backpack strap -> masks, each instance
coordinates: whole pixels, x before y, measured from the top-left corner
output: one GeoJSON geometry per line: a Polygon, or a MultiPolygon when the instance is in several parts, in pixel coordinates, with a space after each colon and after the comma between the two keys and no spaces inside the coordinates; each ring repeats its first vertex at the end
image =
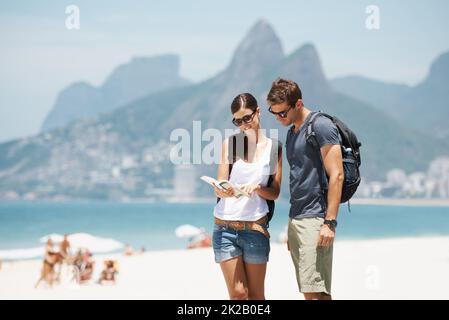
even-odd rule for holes
{"type": "MultiPolygon", "coordinates": [[[[278,140],[272,139],[271,138],[272,142],[270,150],[270,158],[269,163],[270,169],[270,173],[274,173],[276,171],[275,169],[277,165],[279,155],[281,155],[282,149],[282,145],[278,140]]],[[[235,156],[236,152],[236,141],[235,143],[236,138],[237,137],[233,136],[232,151],[235,156]]],[[[235,159],[229,161],[229,176],[230,176],[235,159]]],[[[267,186],[270,186],[272,182],[274,174],[270,174],[267,186]]]]}
{"type": "MultiPolygon", "coordinates": [[[[270,158],[269,163],[270,169],[270,173],[275,172],[275,167],[277,166],[278,158],[282,151],[282,144],[277,140],[271,138],[272,142],[270,152],[270,158]]],[[[236,137],[235,135],[231,137],[232,139],[232,155],[236,155],[236,137]]],[[[233,167],[233,163],[235,162],[235,158],[231,159],[228,151],[229,169],[229,177],[233,167]]],[[[268,179],[267,186],[270,186],[274,179],[274,174],[270,174],[268,179]]],[[[267,220],[267,228],[269,225],[269,221],[271,217],[267,220]]],[[[231,151],[231,147],[229,145],[227,150],[231,151]]],[[[266,200],[269,206],[272,206],[268,202],[272,200],[266,200]]],[[[217,197],[217,204],[221,199],[217,197]]],[[[274,201],[273,202],[274,205],[274,201]]]]}
{"type": "MultiPolygon", "coordinates": [[[[273,183],[274,177],[276,173],[276,168],[278,163],[279,157],[282,153],[282,145],[278,140],[272,139],[271,138],[272,142],[270,150],[270,157],[269,161],[270,173],[267,184],[268,188],[273,183]]],[[[269,227],[269,223],[274,213],[275,207],[275,201],[273,200],[266,200],[269,209],[267,223],[266,221],[267,228],[269,227]]]]}
{"type": "Polygon", "coordinates": [[[306,133],[306,139],[307,143],[311,144],[313,148],[317,150],[319,157],[321,161],[323,172],[324,173],[320,175],[319,183],[320,181],[321,190],[325,193],[328,189],[328,182],[326,174],[325,166],[324,165],[324,161],[322,157],[320,147],[317,139],[316,134],[313,128],[315,122],[318,117],[322,115],[325,116],[327,115],[325,114],[320,111],[317,112],[312,112],[312,114],[307,124],[306,133]]]}
{"type": "Polygon", "coordinates": [[[277,167],[278,159],[281,154],[282,150],[282,145],[278,140],[272,139],[272,142],[270,150],[270,158],[269,163],[270,171],[269,180],[268,178],[267,186],[271,186],[272,183],[274,179],[274,175],[276,174],[276,170],[275,168],[277,167]]]}
{"type": "Polygon", "coordinates": [[[315,119],[322,113],[319,111],[317,112],[312,112],[312,114],[307,123],[306,134],[306,141],[312,145],[315,149],[319,149],[319,144],[316,137],[316,134],[313,129],[313,125],[315,121],[315,119]]]}

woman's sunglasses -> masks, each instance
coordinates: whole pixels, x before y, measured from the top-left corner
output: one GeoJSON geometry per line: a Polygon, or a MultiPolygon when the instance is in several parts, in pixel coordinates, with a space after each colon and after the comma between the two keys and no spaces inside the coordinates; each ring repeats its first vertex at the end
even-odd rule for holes
{"type": "Polygon", "coordinates": [[[276,115],[282,118],[286,118],[288,114],[288,112],[294,107],[290,106],[289,107],[289,108],[285,110],[280,112],[276,112],[272,111],[271,105],[268,110],[270,113],[276,116],[276,115]]]}
{"type": "Polygon", "coordinates": [[[250,115],[246,115],[244,116],[240,119],[233,119],[232,122],[235,126],[241,126],[243,123],[248,124],[252,121],[257,110],[254,110],[250,115]]]}

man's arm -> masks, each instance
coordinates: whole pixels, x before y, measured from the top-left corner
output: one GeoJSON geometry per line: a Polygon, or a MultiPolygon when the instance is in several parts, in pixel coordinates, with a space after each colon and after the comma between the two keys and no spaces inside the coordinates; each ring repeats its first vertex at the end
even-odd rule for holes
{"type": "MultiPolygon", "coordinates": [[[[341,197],[344,175],[342,162],[341,145],[325,145],[320,149],[325,169],[328,177],[327,211],[325,218],[327,220],[335,220],[337,216],[341,197]]],[[[335,236],[335,230],[333,230],[327,225],[323,225],[320,233],[319,246],[327,246],[331,245],[335,236]]]]}
{"type": "Polygon", "coordinates": [[[342,162],[341,145],[326,145],[321,148],[321,153],[326,173],[329,178],[328,187],[327,204],[327,208],[326,219],[332,220],[337,218],[338,210],[340,202],[341,196],[344,177],[344,174],[342,162]]]}

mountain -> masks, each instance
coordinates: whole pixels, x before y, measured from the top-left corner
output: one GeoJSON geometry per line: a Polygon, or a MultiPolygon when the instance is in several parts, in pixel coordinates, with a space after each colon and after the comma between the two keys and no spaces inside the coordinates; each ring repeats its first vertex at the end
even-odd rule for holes
{"type": "MultiPolygon", "coordinates": [[[[201,83],[160,91],[133,101],[108,113],[99,114],[92,118],[79,120],[50,132],[0,145],[0,197],[13,191],[21,195],[31,192],[38,197],[105,198],[120,199],[128,197],[144,197],[153,196],[162,188],[172,188],[176,180],[176,168],[170,161],[171,145],[180,141],[170,141],[171,135],[186,137],[188,149],[194,150],[197,143],[204,148],[210,141],[201,140],[193,128],[193,121],[201,121],[202,132],[207,129],[237,129],[231,124],[230,102],[240,92],[250,92],[255,95],[262,110],[262,124],[265,129],[279,129],[279,139],[284,142],[287,128],[281,128],[272,115],[268,113],[265,99],[272,82],[278,75],[298,82],[302,89],[305,103],[311,109],[319,109],[338,116],[356,132],[362,143],[362,176],[367,180],[383,179],[387,171],[393,168],[402,168],[408,172],[426,169],[429,162],[437,156],[448,153],[449,143],[421,133],[409,127],[408,123],[392,119],[389,114],[378,109],[369,104],[333,90],[322,69],[318,53],[312,44],[306,44],[286,56],[283,51],[281,43],[271,26],[266,21],[259,21],[251,29],[237,48],[228,66],[216,75],[201,83]]],[[[217,166],[208,164],[196,165],[196,175],[215,175],[217,166]]],[[[283,194],[288,194],[288,165],[284,160],[283,194]]],[[[210,187],[201,183],[196,190],[201,194],[210,195],[210,187]]]]}
{"type": "Polygon", "coordinates": [[[388,113],[394,113],[395,117],[398,113],[396,110],[392,110],[391,107],[397,101],[405,94],[411,90],[410,86],[403,84],[390,83],[378,80],[370,79],[363,76],[353,75],[332,79],[330,82],[331,86],[337,91],[341,93],[355,98],[388,113]]]}
{"type": "Polygon", "coordinates": [[[417,85],[412,87],[406,85],[390,83],[374,80],[359,76],[351,76],[333,79],[331,82],[332,87],[339,92],[352,97],[369,104],[386,113],[401,123],[405,123],[422,134],[429,135],[442,139],[447,139],[449,136],[449,88],[448,84],[449,78],[449,51],[441,55],[433,62],[425,79],[417,85]]]}
{"type": "Polygon", "coordinates": [[[179,57],[175,55],[162,55],[153,57],[138,57],[134,58],[129,62],[118,67],[110,74],[101,86],[97,88],[85,82],[77,82],[68,86],[59,93],[53,107],[45,119],[42,126],[42,131],[48,131],[57,127],[61,127],[81,118],[88,118],[98,114],[112,111],[118,107],[139,98],[158,91],[178,86],[187,85],[188,81],[180,77],[179,72],[179,57]]]}
{"type": "Polygon", "coordinates": [[[275,67],[284,57],[282,45],[280,40],[276,35],[272,27],[266,21],[262,20],[254,25],[249,31],[236,50],[231,62],[226,71],[221,74],[220,81],[229,81],[241,83],[252,81],[268,68],[275,67]]]}
{"type": "Polygon", "coordinates": [[[437,137],[448,139],[449,137],[449,78],[449,51],[438,57],[433,63],[427,76],[423,81],[407,93],[397,100],[393,107],[397,108],[401,115],[402,120],[407,122],[412,126],[427,134],[432,134],[437,137]]]}
{"type": "MultiPolygon", "coordinates": [[[[230,103],[235,96],[242,92],[254,92],[267,69],[274,68],[285,59],[281,42],[270,25],[262,19],[254,25],[238,46],[227,68],[208,80],[188,88],[186,97],[177,99],[177,112],[173,112],[161,125],[162,132],[170,132],[173,128],[191,126],[191,120],[202,120],[210,127],[224,129],[229,123],[222,121],[229,118],[230,103]],[[183,113],[183,117],[179,117],[179,112],[183,113]]],[[[141,102],[136,101],[135,107],[121,109],[127,112],[145,113],[150,106],[152,97],[148,95],[148,106],[141,102]]],[[[180,89],[171,92],[182,92],[186,90],[180,89]]],[[[169,97],[171,93],[167,93],[169,97]]]]}

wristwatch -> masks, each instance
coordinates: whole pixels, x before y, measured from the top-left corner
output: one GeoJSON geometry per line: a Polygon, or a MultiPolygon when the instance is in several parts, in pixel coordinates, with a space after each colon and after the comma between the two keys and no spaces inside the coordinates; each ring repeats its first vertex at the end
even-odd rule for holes
{"type": "Polygon", "coordinates": [[[324,220],[324,224],[328,225],[332,228],[335,229],[337,226],[337,221],[335,220],[324,220]]]}

